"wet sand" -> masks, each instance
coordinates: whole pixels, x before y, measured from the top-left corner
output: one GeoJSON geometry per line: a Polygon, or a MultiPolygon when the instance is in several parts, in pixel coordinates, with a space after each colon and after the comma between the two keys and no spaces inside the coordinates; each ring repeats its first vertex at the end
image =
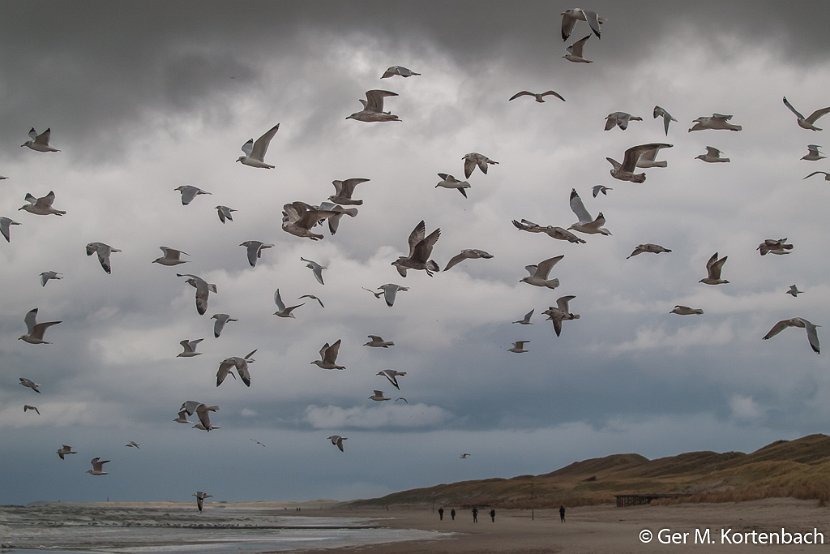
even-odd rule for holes
{"type": "Polygon", "coordinates": [[[488,508],[479,511],[478,523],[473,523],[470,509],[457,509],[456,521],[450,520],[448,507],[441,522],[430,506],[418,507],[390,507],[388,511],[382,509],[339,509],[304,511],[304,515],[324,514],[331,516],[374,518],[384,526],[456,533],[449,537],[436,540],[318,550],[302,551],[307,554],[359,553],[432,554],[480,554],[503,553],[544,554],[561,552],[622,553],[675,552],[738,553],[765,551],[770,552],[814,552],[826,550],[830,541],[830,508],[818,506],[817,502],[782,498],[738,503],[651,505],[620,508],[610,505],[572,508],[567,510],[565,523],[560,523],[558,510],[536,510],[532,520],[530,510],[497,510],[495,522],[490,521],[488,508]],[[779,531],[783,526],[787,532],[812,532],[815,527],[824,535],[825,546],[795,545],[728,544],[721,541],[721,529],[732,529],[751,540],[751,531],[779,531]],[[669,529],[677,534],[674,541],[683,541],[682,533],[686,532],[685,543],[660,544],[657,534],[660,529],[669,529]],[[656,536],[647,544],[640,541],[639,533],[646,528],[656,536]],[[695,529],[699,529],[699,540],[695,543],[695,529]],[[707,529],[711,530],[708,538],[702,534],[707,529]]]}

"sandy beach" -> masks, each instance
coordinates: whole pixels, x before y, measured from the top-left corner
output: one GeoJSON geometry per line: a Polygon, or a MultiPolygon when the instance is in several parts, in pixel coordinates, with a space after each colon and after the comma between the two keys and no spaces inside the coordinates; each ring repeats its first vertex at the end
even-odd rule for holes
{"type": "MultiPolygon", "coordinates": [[[[473,554],[508,553],[534,554],[568,552],[615,553],[670,552],[714,552],[733,553],[765,551],[770,552],[814,552],[822,549],[822,545],[794,544],[773,546],[757,544],[732,544],[738,540],[736,532],[747,541],[752,541],[752,531],[756,531],[755,540],[761,540],[763,531],[780,532],[782,527],[789,533],[808,533],[807,538],[812,537],[814,528],[825,535],[825,545],[830,541],[830,508],[819,507],[817,502],[779,498],[737,503],[651,505],[620,508],[610,505],[572,508],[567,510],[565,523],[560,523],[558,510],[536,510],[532,520],[530,510],[497,510],[495,522],[489,521],[489,508],[480,510],[478,523],[473,523],[470,509],[458,509],[455,521],[450,520],[448,507],[441,522],[431,506],[417,507],[390,507],[388,511],[381,509],[337,509],[303,511],[307,515],[322,513],[331,516],[340,516],[377,518],[382,526],[450,532],[455,534],[439,540],[320,550],[305,550],[305,554],[318,554],[335,552],[416,554],[465,553],[473,554]],[[675,544],[661,544],[657,534],[663,528],[679,534],[674,536],[675,544]],[[638,536],[646,528],[654,534],[649,544],[642,543],[638,536]],[[721,529],[731,529],[730,542],[722,540],[721,529]]],[[[673,539],[663,531],[662,536],[664,541],[673,539]]]]}

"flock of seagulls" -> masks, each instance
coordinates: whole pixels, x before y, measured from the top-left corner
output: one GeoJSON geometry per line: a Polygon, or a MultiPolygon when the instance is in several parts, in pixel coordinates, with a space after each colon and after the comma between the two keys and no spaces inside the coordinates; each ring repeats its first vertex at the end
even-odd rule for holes
{"type": "MultiPolygon", "coordinates": [[[[325,237],[314,229],[326,226],[333,237],[344,215],[354,219],[364,201],[354,197],[358,185],[371,181],[366,178],[333,179],[334,193],[318,205],[296,200],[283,205],[281,227],[287,234],[315,241],[325,237]]],[[[495,256],[480,248],[466,248],[450,258],[442,271],[432,254],[442,234],[439,227],[428,233],[425,220],[419,221],[407,239],[408,252],[389,263],[403,279],[409,271],[424,271],[430,278],[467,260],[489,260],[495,256]]],[[[569,196],[569,206],[579,220],[567,227],[538,224],[523,218],[512,222],[517,229],[578,245],[587,242],[577,234],[610,236],[602,210],[592,217],[574,187],[569,196]]],[[[654,142],[628,147],[621,162],[606,157],[612,167],[610,174],[614,179],[634,183],[645,183],[647,169],[668,167],[666,161],[656,159],[662,150],[672,148],[673,144],[654,142]]],[[[585,44],[593,35],[600,39],[604,19],[594,11],[576,8],[562,12],[561,38],[566,42],[579,22],[585,22],[592,33],[568,45],[564,58],[574,63],[592,63],[583,54],[585,44]]],[[[370,89],[360,101],[363,109],[346,117],[362,123],[402,122],[399,116],[384,110],[384,101],[399,95],[388,90],[370,89]]],[[[279,122],[255,140],[251,138],[241,146],[242,154],[235,161],[250,168],[271,170],[277,166],[265,161],[269,146],[279,130],[279,122]]],[[[230,376],[251,388],[254,349],[244,356],[230,356],[220,361],[216,375],[217,388],[230,376]]],[[[192,424],[188,418],[196,414],[194,428],[208,432],[221,428],[210,421],[219,406],[189,400],[182,403],[174,422],[192,424]]],[[[560,286],[560,280],[549,275],[565,255],[557,255],[524,267],[529,274],[518,282],[553,290],[560,286]]],[[[789,327],[805,329],[811,350],[820,353],[817,325],[799,316],[778,321],[762,339],[770,339],[789,327]]],[[[218,294],[218,287],[196,274],[175,274],[195,289],[196,312],[201,316],[207,313],[210,294],[218,294]]],[[[556,337],[561,336],[563,322],[582,318],[569,310],[575,295],[564,295],[542,313],[551,321],[556,337]]],[[[52,344],[44,338],[48,329],[62,321],[37,322],[38,307],[25,314],[26,333],[18,339],[33,345],[52,344]]],[[[63,216],[67,212],[54,208],[55,194],[52,190],[40,198],[27,193],[21,210],[39,216],[63,216]]],[[[694,119],[688,131],[722,130],[741,131],[743,126],[731,122],[733,116],[716,113],[694,119]]],[[[337,361],[342,339],[322,345],[318,359],[309,363],[325,370],[346,370],[337,361]]],[[[706,276],[698,281],[709,286],[729,284],[722,276],[727,257],[714,253],[705,264],[706,276]]],[[[465,180],[478,168],[482,175],[499,162],[475,151],[462,156],[465,180]]],[[[33,128],[28,133],[29,139],[21,145],[41,154],[61,152],[50,144],[51,128],[39,133],[33,128]]],[[[96,255],[105,273],[112,274],[111,255],[122,251],[100,241],[86,244],[86,255],[96,255]]],[[[168,268],[190,262],[187,252],[168,246],[160,246],[163,255],[151,261],[168,268]]],[[[800,128],[821,132],[815,123],[830,111],[830,107],[815,110],[806,118],[784,97],[784,105],[795,114],[800,128]]],[[[642,122],[644,118],[617,110],[606,116],[604,129],[626,131],[632,121],[642,122]]],[[[392,307],[399,292],[407,292],[410,287],[389,283],[365,290],[392,307]]],[[[249,266],[255,269],[264,251],[276,245],[258,240],[242,241],[249,266]]],[[[472,184],[443,171],[435,188],[455,189],[466,199],[472,184]]],[[[765,239],[758,248],[760,254],[788,255],[794,248],[783,239],[765,239]]],[[[295,311],[307,303],[285,304],[277,287],[274,297],[277,318],[296,319],[295,311]]],[[[193,185],[182,185],[172,189],[180,193],[182,206],[189,206],[198,196],[213,194],[193,185]]],[[[552,89],[539,93],[521,90],[507,100],[529,97],[542,104],[548,96],[565,102],[565,97],[552,89]]],[[[657,244],[645,243],[637,245],[627,259],[644,254],[672,253],[671,249],[657,244]]],[[[197,349],[203,338],[181,340],[180,359],[201,356],[197,349]]],[[[239,320],[227,313],[212,314],[214,335],[218,340],[227,324],[239,320]]],[[[385,369],[376,373],[398,391],[406,371],[385,369]]],[[[314,260],[300,257],[321,287],[325,284],[323,273],[328,268],[314,260]]],[[[706,146],[706,153],[695,157],[707,163],[730,162],[717,147],[706,146]]],[[[390,66],[380,78],[406,78],[422,75],[402,66],[390,66]]],[[[679,122],[665,108],[654,106],[653,119],[662,118],[666,137],[672,122],[679,122]]],[[[87,473],[94,476],[108,475],[103,466],[111,461],[95,456],[87,473]]],[[[378,335],[368,335],[367,347],[388,349],[396,344],[378,335]]],[[[22,225],[7,217],[0,217],[0,232],[10,244],[12,226],[22,225]]],[[[670,313],[680,315],[703,315],[704,309],[675,304],[670,313]]],[[[233,222],[234,208],[215,205],[220,223],[233,222]]],[[[817,161],[824,159],[819,145],[810,144],[802,160],[817,161]]],[[[50,270],[39,274],[43,288],[51,280],[61,280],[64,274],[50,270]]],[[[513,353],[526,353],[529,340],[516,340],[508,350],[513,353]]],[[[345,437],[334,433],[326,438],[343,453],[345,437]]],[[[592,186],[593,199],[615,190],[607,185],[592,186]]],[[[20,385],[40,394],[39,384],[20,376],[20,385]]],[[[66,443],[56,450],[60,460],[76,452],[66,443]]],[[[368,399],[379,402],[392,399],[376,388],[368,399]]],[[[531,310],[513,324],[530,325],[535,309],[531,310]]],[[[209,494],[198,490],[195,495],[199,512],[209,494]]],[[[324,309],[323,301],[311,293],[297,298],[315,301],[324,309]]],[[[796,297],[803,292],[794,283],[786,293],[796,297]]],[[[24,404],[24,412],[41,413],[37,406],[24,404]]],[[[815,170],[804,179],[820,174],[830,181],[829,172],[815,170]]],[[[125,446],[139,450],[139,444],[131,440],[125,446]]],[[[459,458],[466,459],[471,454],[464,452],[459,458]]],[[[403,396],[395,400],[408,402],[403,396]]]]}

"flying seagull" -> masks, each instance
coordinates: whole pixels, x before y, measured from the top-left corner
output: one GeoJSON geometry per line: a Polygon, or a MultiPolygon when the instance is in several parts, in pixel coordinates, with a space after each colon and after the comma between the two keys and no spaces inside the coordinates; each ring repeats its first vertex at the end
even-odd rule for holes
{"type": "Polygon", "coordinates": [[[535,98],[536,102],[543,103],[545,102],[544,97],[547,96],[554,96],[558,98],[563,101],[566,100],[558,93],[556,91],[550,90],[540,93],[535,93],[528,91],[524,90],[518,92],[512,96],[509,100],[510,101],[523,96],[531,96],[535,98]]]}
{"type": "Polygon", "coordinates": [[[500,163],[476,152],[474,152],[465,154],[462,158],[464,161],[465,178],[469,178],[473,172],[476,166],[485,174],[487,174],[489,164],[498,164],[500,163]]]}
{"type": "Polygon", "coordinates": [[[592,63],[592,60],[583,57],[583,48],[590,36],[589,34],[566,48],[566,54],[562,57],[569,61],[577,63],[592,63]]]}
{"type": "Polygon", "coordinates": [[[173,266],[185,263],[188,261],[186,260],[180,260],[181,254],[190,255],[185,252],[168,247],[162,246],[159,248],[163,251],[163,256],[155,259],[152,263],[157,263],[166,266],[173,266]]]}
{"type": "Polygon", "coordinates": [[[268,244],[255,240],[249,240],[238,244],[246,248],[247,259],[251,267],[255,267],[258,259],[261,258],[263,249],[272,248],[275,244],[268,244]]]}
{"type": "Polygon", "coordinates": [[[126,447],[130,447],[138,449],[140,448],[139,444],[132,440],[131,440],[126,444],[125,445],[126,447]]]}
{"type": "Polygon", "coordinates": [[[234,322],[239,320],[235,319],[230,316],[230,315],[222,313],[218,313],[211,316],[211,319],[215,319],[214,328],[214,337],[219,338],[224,327],[227,322],[234,322]]]}
{"type": "Polygon", "coordinates": [[[217,293],[217,288],[215,284],[210,284],[201,277],[191,274],[177,274],[178,277],[187,277],[189,278],[185,281],[196,289],[195,298],[197,313],[203,316],[206,312],[208,304],[209,292],[217,293]]]}
{"type": "Polygon", "coordinates": [[[665,109],[659,106],[655,106],[653,113],[653,118],[663,117],[664,122],[664,126],[666,137],[669,129],[670,122],[673,121],[677,122],[677,120],[670,115],[665,109]]]}
{"type": "Polygon", "coordinates": [[[542,261],[537,264],[524,266],[530,275],[523,278],[518,282],[524,282],[531,285],[553,289],[559,286],[559,280],[555,278],[553,279],[548,279],[549,274],[554,265],[562,259],[565,255],[560,255],[542,261]]]}
{"type": "Polygon", "coordinates": [[[439,187],[458,190],[461,195],[467,198],[467,192],[464,190],[471,187],[470,183],[466,181],[461,181],[454,177],[452,174],[440,173],[437,175],[442,179],[435,185],[435,189],[439,187]]]}
{"type": "Polygon", "coordinates": [[[706,146],[707,153],[696,156],[696,158],[708,163],[725,162],[730,162],[730,159],[725,157],[721,157],[721,151],[718,149],[710,146],[706,146]]]}
{"type": "Polygon", "coordinates": [[[35,128],[31,128],[28,134],[30,139],[23,143],[20,147],[26,147],[39,152],[59,152],[59,150],[49,145],[51,130],[49,127],[43,132],[39,134],[36,132],[35,128]]]}
{"type": "Polygon", "coordinates": [[[524,340],[519,341],[515,341],[512,347],[507,350],[514,353],[524,353],[529,351],[524,349],[524,345],[531,341],[524,340]]]}
{"type": "Polygon", "coordinates": [[[23,199],[28,203],[18,209],[18,211],[23,210],[36,215],[48,215],[52,214],[60,216],[66,214],[66,211],[59,210],[52,208],[55,198],[55,193],[51,191],[45,196],[37,198],[28,192],[23,199]]]}
{"type": "Polygon", "coordinates": [[[784,104],[796,115],[798,125],[802,128],[815,131],[820,131],[823,129],[818,128],[814,125],[817,120],[828,113],[830,113],[830,107],[826,107],[815,111],[808,117],[806,118],[791,105],[785,97],[783,99],[784,104]]]}
{"type": "Polygon", "coordinates": [[[246,143],[242,145],[241,149],[245,155],[239,157],[236,161],[248,166],[257,168],[270,169],[275,167],[264,162],[264,157],[271,141],[277,132],[280,124],[278,123],[265,133],[254,142],[253,138],[249,139],[246,143]]]}
{"type": "Polygon", "coordinates": [[[121,252],[121,250],[112,247],[102,242],[91,242],[86,245],[86,252],[87,256],[91,256],[96,253],[101,266],[107,274],[111,274],[110,254],[114,252],[121,252]]]}
{"type": "Polygon", "coordinates": [[[315,300],[320,304],[321,308],[324,308],[324,305],[320,298],[314,295],[308,294],[304,294],[299,297],[300,299],[304,298],[308,298],[314,300],[315,300]]]}
{"type": "Polygon", "coordinates": [[[631,147],[626,150],[624,156],[622,164],[607,156],[606,159],[613,167],[610,173],[613,177],[620,180],[641,183],[645,181],[646,177],[645,173],[634,174],[634,171],[642,154],[648,151],[672,147],[672,144],[658,143],[649,143],[631,147]]]}
{"type": "Polygon", "coordinates": [[[560,336],[562,328],[562,321],[580,319],[580,315],[571,313],[569,311],[568,303],[576,297],[573,295],[558,297],[556,307],[550,307],[542,313],[548,316],[549,319],[552,320],[554,329],[556,336],[560,336]]]}
{"type": "Polygon", "coordinates": [[[439,265],[433,260],[429,259],[433,248],[440,236],[440,228],[436,229],[427,236],[425,232],[425,223],[422,219],[412,231],[408,239],[409,249],[409,256],[401,256],[391,264],[395,266],[398,272],[402,277],[406,277],[407,269],[420,270],[425,270],[428,276],[432,276],[433,272],[439,271],[439,265]]]}
{"type": "Polygon", "coordinates": [[[204,340],[200,337],[199,339],[189,340],[184,340],[180,341],[183,351],[176,356],[179,357],[193,357],[203,354],[200,352],[196,352],[196,348],[199,343],[204,340]]]}
{"type": "Polygon", "coordinates": [[[64,456],[68,454],[77,454],[77,452],[72,450],[72,447],[69,445],[62,445],[57,451],[57,453],[60,459],[65,460],[64,456]]]}
{"type": "Polygon", "coordinates": [[[577,217],[579,221],[571,225],[569,228],[587,234],[600,234],[608,236],[612,234],[606,228],[602,227],[605,223],[605,219],[601,211],[596,218],[592,218],[585,208],[577,192],[573,188],[570,197],[570,207],[577,217]]]}
{"type": "Polygon", "coordinates": [[[512,223],[517,229],[534,233],[542,233],[546,234],[550,237],[559,240],[565,240],[572,243],[585,243],[586,241],[578,237],[566,229],[556,226],[542,226],[525,219],[519,221],[513,220],[512,223]]]}
{"type": "Polygon", "coordinates": [[[812,161],[817,161],[826,157],[821,154],[819,150],[822,146],[812,144],[807,146],[808,150],[807,154],[801,158],[801,160],[812,161]]]}
{"type": "Polygon", "coordinates": [[[742,126],[729,123],[729,121],[734,116],[715,113],[711,117],[703,116],[692,120],[696,124],[688,130],[689,132],[703,130],[721,130],[742,131],[742,126]]]}
{"type": "Polygon", "coordinates": [[[22,340],[30,344],[52,344],[44,340],[44,334],[49,327],[61,323],[61,321],[56,321],[37,323],[36,320],[38,308],[33,308],[25,316],[24,320],[27,327],[27,333],[19,337],[18,340],[22,340]]]}
{"type": "Polygon", "coordinates": [[[187,205],[198,195],[208,195],[213,194],[191,185],[183,185],[172,189],[181,192],[181,199],[182,205],[187,205]]]}
{"type": "Polygon", "coordinates": [[[765,239],[757,248],[761,256],[763,256],[769,253],[780,255],[789,254],[794,246],[791,244],[786,243],[787,238],[780,239],[765,239]]]}
{"type": "Polygon", "coordinates": [[[677,305],[668,313],[673,313],[679,315],[699,315],[704,313],[702,309],[692,308],[685,306],[681,305],[677,305]]]}
{"type": "Polygon", "coordinates": [[[379,286],[378,289],[381,289],[387,306],[392,307],[395,301],[397,292],[402,291],[408,291],[410,287],[406,287],[395,284],[390,283],[383,285],[379,286]]]}
{"type": "Polygon", "coordinates": [[[306,267],[311,269],[317,281],[322,285],[324,285],[324,281],[322,275],[322,271],[327,268],[312,260],[301,257],[300,260],[306,262],[306,267]]]}
{"type": "Polygon", "coordinates": [[[601,185],[596,185],[592,187],[592,194],[595,199],[601,192],[603,195],[607,195],[607,191],[611,190],[615,190],[613,188],[601,185]]]}
{"type": "Polygon", "coordinates": [[[339,435],[333,435],[326,438],[330,440],[332,445],[334,445],[342,452],[344,452],[343,440],[347,440],[347,437],[343,437],[339,435]]]}
{"type": "Polygon", "coordinates": [[[718,254],[716,251],[709,259],[706,264],[706,268],[708,274],[706,278],[700,280],[699,282],[710,285],[726,284],[730,282],[721,278],[721,274],[722,268],[728,256],[718,259],[718,254]]]}
{"type": "Polygon", "coordinates": [[[295,318],[293,310],[305,304],[303,303],[298,305],[287,307],[286,306],[281,298],[280,294],[279,289],[276,289],[274,296],[274,301],[277,307],[277,311],[273,315],[285,318],[295,318]]]}
{"type": "Polygon", "coordinates": [[[226,220],[233,221],[232,212],[238,211],[238,210],[221,205],[216,206],[217,211],[220,222],[224,224],[226,220]]]}
{"type": "Polygon", "coordinates": [[[192,495],[196,497],[197,507],[199,512],[203,512],[204,500],[208,498],[213,496],[203,491],[198,491],[192,495]]]}
{"type": "Polygon", "coordinates": [[[391,346],[394,346],[394,342],[390,341],[386,341],[380,336],[374,335],[370,335],[367,337],[371,340],[363,345],[365,346],[374,347],[378,347],[387,348],[391,346]]]}
{"type": "Polygon", "coordinates": [[[40,393],[39,387],[40,385],[31,380],[27,378],[21,377],[19,380],[20,385],[32,389],[35,393],[40,393]]]}
{"type": "Polygon", "coordinates": [[[522,319],[515,321],[511,322],[520,324],[525,325],[531,324],[530,319],[534,313],[534,309],[532,309],[532,310],[524,315],[522,319]]]}
{"type": "Polygon", "coordinates": [[[823,171],[815,171],[803,178],[806,179],[813,176],[818,174],[822,174],[825,176],[823,180],[830,181],[830,173],[823,171]]]}
{"type": "Polygon", "coordinates": [[[39,409],[35,406],[26,404],[23,407],[24,414],[28,411],[33,411],[40,415],[39,409]]]}
{"type": "Polygon", "coordinates": [[[354,199],[352,197],[355,189],[358,184],[370,181],[370,179],[364,178],[352,178],[344,180],[337,180],[331,181],[335,188],[335,194],[327,198],[334,203],[344,205],[362,205],[364,200],[354,199]]]}
{"type": "Polygon", "coordinates": [[[787,292],[785,293],[789,294],[794,297],[797,297],[798,294],[801,294],[805,292],[800,290],[799,290],[795,284],[793,284],[792,286],[791,284],[787,292]]]}
{"type": "Polygon", "coordinates": [[[626,130],[628,126],[629,121],[642,121],[642,117],[632,115],[627,112],[611,112],[606,118],[605,129],[606,131],[610,130],[615,126],[619,127],[622,130],[626,130]]]}
{"type": "Polygon", "coordinates": [[[53,271],[48,271],[40,273],[41,281],[42,286],[45,287],[46,283],[50,280],[59,280],[63,278],[63,274],[53,271]]]}
{"type": "Polygon", "coordinates": [[[385,397],[383,391],[374,389],[376,390],[373,390],[373,395],[368,398],[375,401],[384,401],[392,399],[389,397],[385,397]]]}
{"type": "Polygon", "coordinates": [[[413,76],[418,76],[422,74],[416,73],[405,67],[401,66],[390,66],[383,74],[380,78],[388,78],[394,76],[400,76],[406,78],[413,76]]]}
{"type": "Polygon", "coordinates": [[[601,32],[600,25],[605,22],[604,18],[598,16],[596,12],[579,8],[573,8],[561,12],[562,18],[561,33],[563,41],[568,39],[577,21],[586,21],[595,35],[601,39],[601,32]]]}
{"type": "Polygon", "coordinates": [[[14,221],[7,217],[0,217],[0,232],[5,239],[10,243],[10,226],[15,225],[22,225],[19,223],[14,221]]]}
{"type": "Polygon", "coordinates": [[[103,471],[103,464],[108,463],[110,460],[103,460],[102,461],[100,457],[96,457],[91,460],[92,469],[85,471],[93,476],[107,475],[107,472],[103,471]]]}
{"type": "Polygon", "coordinates": [[[397,378],[398,377],[406,376],[407,372],[402,372],[390,369],[379,371],[376,375],[383,376],[397,389],[400,390],[399,384],[397,378]]]}
{"type": "Polygon", "coordinates": [[[345,119],[353,119],[363,122],[376,122],[401,121],[397,116],[383,110],[384,98],[392,96],[398,96],[398,94],[393,92],[382,90],[370,90],[366,92],[366,100],[361,99],[359,100],[363,106],[363,110],[353,113],[345,119]]]}
{"type": "Polygon", "coordinates": [[[310,364],[314,364],[323,369],[335,369],[340,370],[345,369],[345,366],[336,365],[336,360],[341,343],[341,339],[339,339],[329,346],[329,343],[325,343],[319,352],[321,359],[310,362],[310,364]]]}
{"type": "Polygon", "coordinates": [[[660,148],[655,148],[655,149],[643,151],[637,161],[636,167],[641,168],[663,168],[667,167],[667,161],[656,161],[657,154],[660,150],[660,148]]]}
{"type": "MultiPolygon", "coordinates": [[[[192,427],[202,430],[207,431],[220,428],[217,426],[213,426],[210,420],[209,412],[215,412],[220,408],[214,405],[210,406],[200,403],[195,408],[195,412],[200,422],[192,427]]],[[[192,411],[188,413],[192,416],[192,411]]]]}
{"type": "Polygon", "coordinates": [[[656,253],[654,254],[673,252],[671,250],[659,245],[651,243],[646,243],[637,245],[634,250],[626,259],[636,256],[643,253],[656,253]]]}
{"type": "Polygon", "coordinates": [[[451,258],[445,267],[443,271],[446,271],[461,262],[467,259],[490,259],[494,256],[485,251],[477,249],[463,249],[460,253],[451,258]]]}
{"type": "Polygon", "coordinates": [[[223,360],[220,364],[217,373],[216,387],[220,386],[229,373],[232,368],[235,368],[240,378],[246,386],[250,387],[251,383],[251,375],[247,366],[255,361],[252,357],[256,352],[257,348],[243,357],[230,357],[223,360]]]}
{"type": "Polygon", "coordinates": [[[800,317],[794,317],[794,318],[782,320],[775,324],[763,338],[764,340],[769,339],[789,327],[805,328],[809,344],[813,351],[820,354],[820,346],[816,328],[820,325],[816,325],[805,319],[800,317]]]}

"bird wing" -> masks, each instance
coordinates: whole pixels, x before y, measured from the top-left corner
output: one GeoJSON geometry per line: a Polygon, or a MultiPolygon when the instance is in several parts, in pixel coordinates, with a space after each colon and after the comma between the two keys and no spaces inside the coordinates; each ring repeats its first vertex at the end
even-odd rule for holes
{"type": "Polygon", "coordinates": [[[36,317],[38,312],[38,308],[34,308],[27,313],[24,319],[27,327],[27,334],[31,335],[34,330],[36,323],[36,317]]]}
{"type": "Polygon", "coordinates": [[[389,287],[383,287],[383,293],[385,301],[389,307],[393,306],[396,296],[397,288],[389,287]]]}
{"type": "Polygon", "coordinates": [[[279,291],[279,289],[276,289],[274,296],[274,300],[277,307],[279,311],[284,311],[285,309],[285,305],[281,298],[279,291]]]}
{"type": "Polygon", "coordinates": [[[804,120],[804,116],[793,107],[786,98],[785,96],[783,99],[784,104],[799,118],[804,120]]]}
{"type": "Polygon", "coordinates": [[[34,337],[38,338],[42,340],[45,332],[48,327],[61,323],[61,321],[53,321],[51,322],[47,322],[41,323],[34,325],[32,332],[30,334],[34,337]]]}
{"type": "Polygon", "coordinates": [[[567,13],[563,13],[562,17],[561,34],[563,40],[567,40],[571,33],[574,27],[577,20],[575,17],[567,13]]]}
{"type": "Polygon", "coordinates": [[[247,362],[245,360],[241,360],[241,363],[237,362],[235,366],[238,374],[243,382],[246,386],[250,387],[251,383],[251,377],[247,362]]]}
{"type": "Polygon", "coordinates": [[[248,141],[241,146],[241,149],[246,156],[250,157],[253,149],[253,145],[254,143],[253,139],[249,139],[248,141]]]}
{"type": "Polygon", "coordinates": [[[792,321],[788,319],[777,322],[763,338],[764,340],[769,339],[779,333],[783,330],[792,325],[792,321]]]}
{"type": "Polygon", "coordinates": [[[465,177],[469,178],[474,170],[477,164],[474,158],[466,158],[464,163],[464,167],[465,177]]]}
{"type": "MultiPolygon", "coordinates": [[[[427,262],[432,252],[432,250],[435,244],[440,237],[440,228],[436,229],[425,238],[417,244],[412,255],[410,257],[414,259],[419,260],[425,263],[427,262]]],[[[458,190],[463,192],[463,188],[458,190]]]]}
{"type": "Polygon", "coordinates": [[[813,112],[806,120],[808,123],[812,124],[821,117],[825,115],[830,112],[830,107],[825,107],[827,108],[820,109],[813,112]]]}
{"type": "Polygon", "coordinates": [[[577,192],[573,188],[570,197],[570,206],[572,210],[576,215],[581,223],[587,223],[593,221],[593,219],[585,208],[577,192]]]}
{"type": "Polygon", "coordinates": [[[535,96],[535,94],[531,92],[527,91],[519,91],[510,98],[509,101],[511,101],[519,97],[524,96],[535,96]]]}
{"type": "Polygon", "coordinates": [[[550,272],[554,265],[562,259],[565,255],[560,255],[542,261],[536,266],[535,276],[546,280],[550,272]]]}
{"type": "Polygon", "coordinates": [[[278,123],[256,140],[253,144],[253,150],[250,156],[260,161],[264,161],[264,157],[270,142],[278,130],[280,124],[278,123]]]}
{"type": "Polygon", "coordinates": [[[341,195],[346,197],[351,198],[356,186],[361,183],[369,181],[371,179],[363,178],[351,178],[341,182],[343,191],[337,191],[339,196],[341,195]]]}
{"type": "Polygon", "coordinates": [[[410,234],[408,241],[409,248],[410,248],[408,257],[412,257],[418,244],[425,239],[425,221],[421,220],[416,226],[410,234]]]}
{"type": "Polygon", "coordinates": [[[544,92],[539,96],[543,97],[549,95],[553,95],[560,99],[560,100],[565,101],[564,97],[563,97],[558,93],[552,90],[551,90],[544,92]]]}
{"type": "Polygon", "coordinates": [[[805,319],[799,318],[805,324],[807,335],[808,340],[810,345],[814,352],[820,353],[820,347],[819,340],[817,334],[817,326],[805,319]]]}
{"type": "Polygon", "coordinates": [[[591,28],[598,38],[601,38],[600,22],[596,13],[596,12],[589,10],[584,10],[583,8],[582,12],[584,15],[586,20],[591,28]]]}
{"type": "Polygon", "coordinates": [[[823,174],[826,176],[830,175],[826,172],[822,171],[815,171],[803,178],[806,179],[817,174],[823,174]]]}
{"type": "Polygon", "coordinates": [[[588,35],[578,41],[577,41],[567,48],[567,50],[577,57],[583,57],[583,49],[585,42],[589,39],[591,35],[588,35]]]}
{"type": "Polygon", "coordinates": [[[341,339],[339,339],[328,348],[327,348],[323,357],[323,361],[333,364],[335,363],[339,350],[341,343],[341,339]]]}
{"type": "Polygon", "coordinates": [[[721,279],[721,274],[722,268],[724,264],[728,257],[729,256],[725,256],[716,262],[711,265],[709,269],[710,277],[714,279],[721,279]]]}
{"type": "Polygon", "coordinates": [[[557,299],[557,307],[564,312],[568,312],[569,310],[568,304],[570,300],[574,299],[576,297],[573,295],[567,295],[569,296],[564,296],[557,299]]]}
{"type": "Polygon", "coordinates": [[[393,92],[382,90],[371,90],[366,92],[367,105],[364,110],[381,113],[383,110],[383,98],[391,96],[397,96],[398,94],[393,92]]]}
{"type": "Polygon", "coordinates": [[[669,148],[673,145],[662,143],[651,143],[647,144],[637,145],[626,150],[623,161],[621,165],[623,170],[629,172],[633,172],[640,157],[643,153],[652,149],[657,150],[664,148],[669,148]]]}
{"type": "Polygon", "coordinates": [[[55,199],[55,194],[52,190],[45,196],[37,199],[36,206],[48,208],[51,207],[55,199]]]}
{"type": "Polygon", "coordinates": [[[51,129],[49,128],[42,133],[36,136],[35,143],[44,145],[48,145],[49,139],[50,141],[51,129]]]}

